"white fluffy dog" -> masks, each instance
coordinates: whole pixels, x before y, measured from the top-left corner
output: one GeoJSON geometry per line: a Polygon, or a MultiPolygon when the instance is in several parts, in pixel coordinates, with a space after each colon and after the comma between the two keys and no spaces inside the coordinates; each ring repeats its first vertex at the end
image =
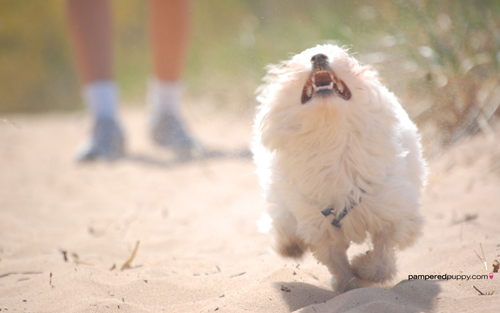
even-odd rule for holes
{"type": "Polygon", "coordinates": [[[422,156],[417,129],[394,95],[383,86],[372,71],[362,66],[343,49],[332,45],[321,45],[307,50],[276,66],[269,66],[258,100],[261,104],[255,120],[253,151],[259,177],[269,204],[268,213],[272,220],[273,248],[283,256],[298,258],[309,248],[315,257],[326,266],[336,279],[336,290],[343,291],[374,283],[382,283],[392,279],[396,271],[395,248],[402,249],[411,245],[421,233],[423,219],[419,213],[419,200],[424,188],[427,170],[422,156]],[[349,261],[346,252],[351,242],[362,243],[369,235],[373,249],[349,261]]]}

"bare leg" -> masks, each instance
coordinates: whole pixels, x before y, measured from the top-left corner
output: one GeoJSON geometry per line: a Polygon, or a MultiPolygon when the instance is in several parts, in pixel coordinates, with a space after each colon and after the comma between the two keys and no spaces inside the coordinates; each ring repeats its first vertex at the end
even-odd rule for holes
{"type": "Polygon", "coordinates": [[[81,79],[84,85],[82,89],[85,103],[94,120],[94,125],[90,139],[80,148],[77,154],[77,161],[87,161],[99,159],[113,160],[124,156],[124,136],[116,117],[118,102],[118,88],[113,80],[113,58],[112,23],[109,0],[67,0],[67,11],[70,28],[70,32],[81,79]]]}
{"type": "Polygon", "coordinates": [[[182,0],[150,0],[150,14],[149,25],[152,47],[153,67],[153,71],[157,78],[163,81],[178,81],[181,77],[182,72],[189,40],[190,28],[190,5],[188,1],[182,0]]]}
{"type": "Polygon", "coordinates": [[[87,83],[98,80],[108,80],[113,78],[112,41],[112,23],[109,0],[68,0],[67,7],[72,41],[76,56],[77,62],[83,82],[87,83]]]}
{"type": "Polygon", "coordinates": [[[181,160],[189,159],[200,155],[202,151],[201,145],[190,135],[183,121],[180,111],[181,93],[182,85],[180,81],[188,46],[190,30],[190,6],[188,0],[150,0],[149,26],[152,50],[153,68],[154,77],[148,87],[148,101],[150,108],[150,124],[153,141],[161,146],[173,149],[181,160]]]}

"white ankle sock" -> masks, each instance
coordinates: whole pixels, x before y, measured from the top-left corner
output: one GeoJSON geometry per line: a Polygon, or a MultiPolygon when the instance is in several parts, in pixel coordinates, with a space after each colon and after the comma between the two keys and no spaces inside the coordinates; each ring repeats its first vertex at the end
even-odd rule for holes
{"type": "Polygon", "coordinates": [[[182,88],[182,84],[178,81],[162,81],[156,78],[154,78],[149,82],[148,87],[147,101],[149,105],[150,113],[151,118],[153,118],[168,115],[179,116],[179,111],[182,88]]]}
{"type": "Polygon", "coordinates": [[[83,88],[82,93],[88,110],[95,119],[103,119],[107,118],[116,119],[119,97],[119,91],[116,83],[112,80],[99,80],[86,84],[83,88]]]}

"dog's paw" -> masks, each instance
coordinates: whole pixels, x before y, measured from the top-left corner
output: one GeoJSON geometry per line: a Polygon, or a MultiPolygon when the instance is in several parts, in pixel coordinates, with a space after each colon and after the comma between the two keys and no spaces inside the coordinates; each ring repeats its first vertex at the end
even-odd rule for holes
{"type": "Polygon", "coordinates": [[[364,254],[358,255],[352,260],[351,265],[351,269],[355,275],[363,280],[370,282],[381,283],[391,280],[394,276],[396,272],[396,264],[394,255],[390,254],[376,257],[373,251],[368,251],[364,254]]]}
{"type": "Polygon", "coordinates": [[[275,248],[276,252],[282,256],[285,257],[289,257],[294,258],[296,259],[301,258],[305,251],[304,250],[298,243],[294,242],[291,243],[282,245],[279,245],[281,246],[275,248]]]}

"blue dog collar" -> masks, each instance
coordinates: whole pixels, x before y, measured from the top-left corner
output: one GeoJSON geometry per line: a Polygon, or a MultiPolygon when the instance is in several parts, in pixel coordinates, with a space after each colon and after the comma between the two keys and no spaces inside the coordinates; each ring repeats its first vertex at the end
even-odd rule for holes
{"type": "MultiPolygon", "coordinates": [[[[335,218],[332,220],[331,224],[336,227],[341,228],[341,226],[340,222],[354,207],[362,202],[362,198],[360,197],[358,201],[358,202],[353,201],[355,200],[349,199],[349,205],[347,205],[337,217],[334,213],[334,208],[329,208],[321,211],[322,214],[326,217],[330,215],[334,215],[335,218]]],[[[366,192],[362,190],[361,190],[364,194],[366,192]]]]}

